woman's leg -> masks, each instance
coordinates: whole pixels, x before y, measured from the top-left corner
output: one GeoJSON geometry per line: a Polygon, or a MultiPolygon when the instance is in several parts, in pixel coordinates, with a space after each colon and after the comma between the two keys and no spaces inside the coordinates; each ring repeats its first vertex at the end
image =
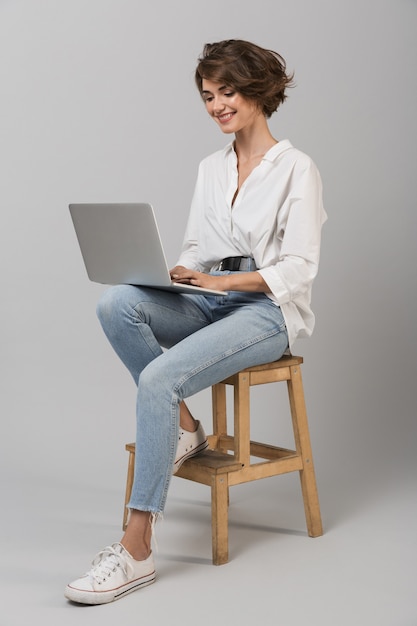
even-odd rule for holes
{"type": "Polygon", "coordinates": [[[164,300],[164,304],[156,308],[154,298],[149,299],[143,290],[132,288],[117,288],[113,293],[112,299],[124,304],[115,308],[103,300],[99,308],[99,316],[112,344],[138,382],[137,431],[135,477],[130,505],[131,518],[122,542],[109,546],[97,556],[89,573],[66,586],[65,594],[68,599],[85,604],[99,604],[110,602],[155,581],[155,569],[150,549],[152,526],[158,513],[163,511],[171,475],[177,441],[180,407],[183,399],[221,380],[245,367],[280,358],[288,346],[287,335],[281,311],[263,296],[247,296],[233,292],[227,297],[204,299],[206,303],[178,302],[164,300]],[[166,352],[162,352],[161,345],[172,348],[166,352]],[[137,301],[139,290],[142,304],[137,301]],[[160,325],[163,317],[165,326],[160,325]]]}
{"type": "MultiPolygon", "coordinates": [[[[118,286],[106,290],[97,307],[97,313],[106,334],[116,352],[128,368],[137,384],[143,369],[154,359],[163,354],[162,346],[168,348],[189,334],[208,324],[207,311],[202,298],[200,308],[193,303],[193,299],[174,294],[151,289],[143,289],[131,286],[118,286]]],[[[155,579],[155,571],[151,549],[151,541],[152,529],[155,519],[152,508],[146,506],[146,510],[132,510],[127,530],[122,540],[111,545],[98,554],[89,573],[67,585],[65,592],[66,598],[80,603],[99,604],[110,602],[146,585],[151,584],[155,579]]],[[[194,420],[183,402],[181,408],[184,428],[194,429],[194,420]]],[[[151,449],[154,442],[149,442],[151,449]]],[[[162,456],[167,453],[161,450],[162,456]]]]}

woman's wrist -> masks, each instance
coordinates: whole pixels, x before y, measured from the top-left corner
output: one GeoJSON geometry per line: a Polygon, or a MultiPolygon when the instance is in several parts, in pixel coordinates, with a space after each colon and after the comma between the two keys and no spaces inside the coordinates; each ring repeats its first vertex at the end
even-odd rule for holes
{"type": "Polygon", "coordinates": [[[258,272],[254,271],[255,272],[242,272],[225,275],[220,277],[222,280],[220,289],[226,291],[242,291],[265,292],[270,291],[262,276],[258,272]]]}

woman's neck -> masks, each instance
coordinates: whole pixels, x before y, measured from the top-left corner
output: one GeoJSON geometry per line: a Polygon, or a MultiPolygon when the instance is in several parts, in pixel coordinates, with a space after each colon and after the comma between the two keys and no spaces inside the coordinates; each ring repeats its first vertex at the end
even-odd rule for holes
{"type": "Polygon", "coordinates": [[[258,119],[257,123],[250,127],[246,127],[236,133],[235,137],[234,146],[238,159],[241,163],[256,159],[262,158],[269,149],[278,142],[272,135],[267,124],[266,120],[263,116],[258,119]]]}

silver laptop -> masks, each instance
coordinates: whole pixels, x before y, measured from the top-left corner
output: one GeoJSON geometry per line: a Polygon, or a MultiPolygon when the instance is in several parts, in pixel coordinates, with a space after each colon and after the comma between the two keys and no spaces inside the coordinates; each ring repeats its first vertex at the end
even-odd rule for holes
{"type": "Polygon", "coordinates": [[[178,292],[223,295],[227,292],[197,287],[192,285],[172,283],[153,208],[149,203],[84,203],[68,205],[89,279],[94,282],[106,284],[127,284],[147,286],[178,292]]]}

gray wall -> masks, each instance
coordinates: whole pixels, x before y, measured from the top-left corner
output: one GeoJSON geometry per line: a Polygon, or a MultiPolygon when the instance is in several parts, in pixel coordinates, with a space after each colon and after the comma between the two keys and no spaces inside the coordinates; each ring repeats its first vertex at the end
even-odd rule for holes
{"type": "MultiPolygon", "coordinates": [[[[416,2],[412,0],[258,0],[252,3],[229,0],[142,3],[134,0],[4,0],[0,1],[0,248],[2,275],[1,320],[1,475],[21,477],[23,501],[27,477],[67,484],[106,482],[110,487],[121,488],[125,470],[124,443],[134,437],[135,387],[108,345],[95,318],[95,303],[103,287],[88,282],[68,213],[69,201],[151,201],[156,208],[170,263],[174,264],[180,245],[199,160],[228,141],[207,116],[192,82],[196,59],[205,42],[234,37],[245,38],[280,51],[296,74],[297,86],[270,124],[276,138],[287,138],[315,159],[322,173],[329,220],[324,229],[321,270],[313,292],[317,324],[313,339],[300,341],[296,351],[305,356],[304,377],[319,482],[353,499],[383,487],[387,480],[404,480],[413,460],[416,408],[414,388],[416,367],[416,198],[416,2]]],[[[209,427],[209,394],[204,392],[190,401],[195,414],[209,427]]],[[[271,389],[266,389],[254,399],[263,412],[277,401],[271,389]]],[[[277,429],[268,421],[258,428],[277,429]]]]}

